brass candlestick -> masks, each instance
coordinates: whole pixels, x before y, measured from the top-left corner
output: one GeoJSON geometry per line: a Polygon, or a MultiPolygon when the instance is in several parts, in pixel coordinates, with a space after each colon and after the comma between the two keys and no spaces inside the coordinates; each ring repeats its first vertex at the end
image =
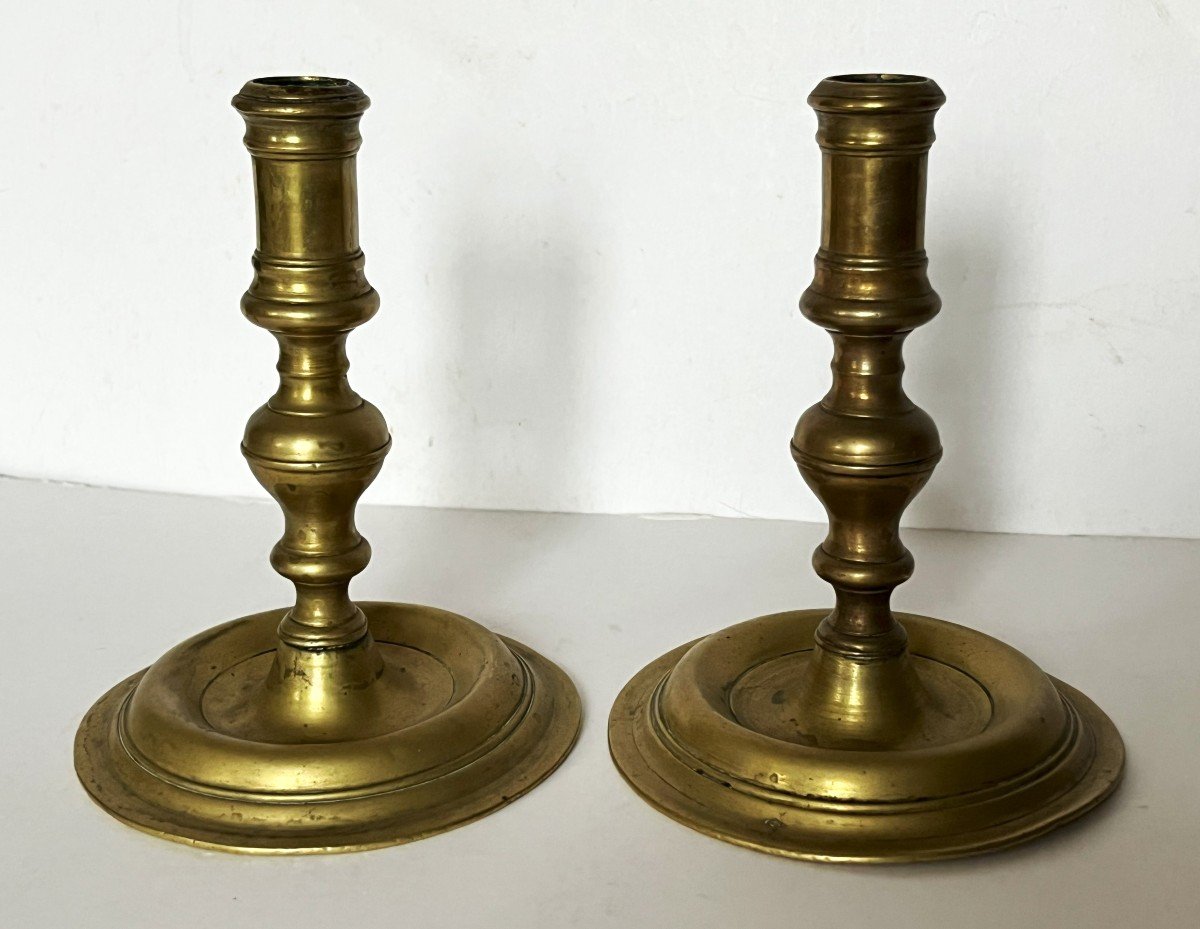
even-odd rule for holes
{"type": "Polygon", "coordinates": [[[144,831],[191,844],[245,852],[288,853],[363,849],[418,839],[473,820],[511,801],[547,776],[568,753],[580,725],[580,705],[574,686],[558,668],[525,646],[499,637],[464,617],[425,606],[370,602],[356,605],[348,596],[349,583],[368,563],[371,548],[354,527],[354,505],[380,469],[391,440],[381,413],[349,388],[345,344],[349,332],[374,316],[379,298],[364,276],[358,237],[355,157],[360,145],[359,120],[370,101],[347,80],[302,77],[253,80],[232,101],[247,123],[245,141],[253,157],[258,223],[254,280],[241,305],[248,319],[275,334],[280,346],[280,389],[248,422],[242,450],[255,476],[283,508],[286,530],[270,556],[273,567],[296,586],[295,606],[239,619],[203,632],[109,691],[86,716],[76,738],[76,769],[89,794],[114,816],[144,831]]]}
{"type": "Polygon", "coordinates": [[[643,669],[621,692],[610,716],[610,748],[621,773],[646,800],[688,826],[733,843],[776,854],[828,861],[908,861],[969,855],[1022,842],[1082,814],[1114,790],[1123,769],[1124,747],[1111,721],[1085,695],[1049,677],[1021,653],[981,633],[928,617],[891,613],[890,592],[912,574],[913,558],[898,539],[900,514],[928,479],[942,452],[936,427],[903,393],[901,345],[908,332],[933,318],[941,303],[927,281],[923,236],[927,154],[943,93],[930,79],[893,75],[855,75],[824,80],[808,99],[817,112],[824,180],[822,239],[813,283],[800,301],[805,316],[831,332],[834,343],[833,387],[799,422],[791,449],[801,473],[828,511],[830,533],[812,557],[816,572],[835,588],[835,607],[762,616],[674,650],[643,669]]]}

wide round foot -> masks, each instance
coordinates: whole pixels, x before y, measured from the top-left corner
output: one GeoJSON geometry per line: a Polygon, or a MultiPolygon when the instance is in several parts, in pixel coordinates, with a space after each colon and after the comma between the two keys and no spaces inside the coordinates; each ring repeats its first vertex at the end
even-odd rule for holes
{"type": "MultiPolygon", "coordinates": [[[[809,610],[763,616],[667,653],[637,674],[620,693],[609,718],[611,755],[624,777],[648,802],[687,826],[720,839],[773,854],[823,861],[895,862],[957,857],[1003,848],[1032,838],[1085,813],[1114,791],[1122,774],[1125,748],[1111,720],[1083,694],[1047,676],[1019,652],[980,632],[926,617],[897,614],[910,636],[904,674],[915,673],[913,725],[882,729],[871,719],[812,713],[811,688],[816,672],[813,633],[827,611],[809,610]]],[[[853,702],[837,704],[853,715],[853,702]]]]}
{"type": "Polygon", "coordinates": [[[211,629],[177,646],[151,667],[116,686],[97,702],[80,725],[75,744],[76,771],[91,796],[112,815],[143,831],[193,845],[249,853],[308,853],[359,850],[407,842],[442,832],[486,815],[531,789],[559,765],[574,743],[581,721],[580,701],[572,683],[560,669],[528,648],[497,636],[466,618],[429,607],[362,602],[373,635],[353,654],[316,653],[302,662],[277,650],[276,629],[285,610],[257,614],[211,629]]]}

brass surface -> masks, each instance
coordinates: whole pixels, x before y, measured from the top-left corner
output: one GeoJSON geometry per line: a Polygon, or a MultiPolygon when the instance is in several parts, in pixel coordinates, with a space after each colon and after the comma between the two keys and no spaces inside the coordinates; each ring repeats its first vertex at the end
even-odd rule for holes
{"type": "Polygon", "coordinates": [[[425,606],[351,601],[348,584],[369,563],[370,547],[354,526],[354,505],[380,469],[391,440],[381,413],[349,388],[346,343],[349,332],[374,316],[380,300],[365,278],[358,234],[355,157],[360,145],[359,120],[370,102],[358,87],[343,79],[299,77],[251,80],[232,101],[246,121],[245,142],[252,155],[258,222],[253,281],[242,302],[243,314],[278,338],[280,386],[246,426],[242,450],[256,478],[284,510],[285,532],[270,554],[273,567],[296,586],[294,607],[240,618],[197,635],[108,692],[89,712],[76,735],[75,766],[85,789],[110,813],[138,829],[185,843],[240,852],[295,853],[362,849],[410,841],[457,826],[505,805],[546,777],[569,752],[580,726],[579,697],[567,676],[536,653],[460,616],[425,606]]]}
{"type": "Polygon", "coordinates": [[[649,803],[694,829],[740,845],[790,857],[847,862],[911,861],[969,855],[1016,844],[1083,814],[1116,788],[1124,765],[1124,747],[1112,722],[1084,695],[1049,677],[1021,653],[981,633],[929,617],[891,613],[891,590],[911,576],[914,560],[898,536],[901,514],[928,479],[942,452],[935,424],[902,390],[902,343],[909,332],[933,318],[941,305],[926,276],[924,226],[927,156],[943,94],[933,80],[880,74],[827,78],[811,94],[823,157],[823,223],[814,279],[800,302],[804,315],[830,332],[834,343],[832,388],[799,420],[791,448],[800,473],[827,510],[830,531],[813,556],[814,569],[834,588],[835,607],[762,616],[681,647],[648,665],[624,687],[610,714],[610,752],[625,778],[649,803]]]}

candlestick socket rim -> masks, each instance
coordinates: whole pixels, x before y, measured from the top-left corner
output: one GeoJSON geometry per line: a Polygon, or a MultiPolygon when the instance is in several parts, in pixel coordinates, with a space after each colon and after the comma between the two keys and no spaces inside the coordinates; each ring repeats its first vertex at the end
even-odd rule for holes
{"type": "Polygon", "coordinates": [[[933,79],[917,75],[878,73],[839,75],[825,78],[814,89],[808,98],[808,104],[820,113],[840,113],[869,111],[877,113],[910,113],[938,110],[946,101],[945,94],[933,79]]]}
{"type": "Polygon", "coordinates": [[[232,99],[232,105],[245,116],[268,116],[298,119],[311,118],[353,118],[361,115],[370,105],[370,99],[361,88],[349,79],[316,75],[281,75],[256,78],[248,81],[232,99]]]}

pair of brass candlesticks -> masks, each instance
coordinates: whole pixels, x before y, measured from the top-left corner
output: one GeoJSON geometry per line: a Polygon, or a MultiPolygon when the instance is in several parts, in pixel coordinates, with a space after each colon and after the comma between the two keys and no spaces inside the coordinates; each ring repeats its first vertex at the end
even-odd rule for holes
{"type": "MultiPolygon", "coordinates": [[[[899,540],[899,519],[942,455],[936,427],[902,390],[904,336],[936,315],[940,304],[927,279],[923,235],[927,155],[943,93],[927,78],[859,74],[825,80],[812,94],[824,164],[823,225],[815,278],[801,301],[804,314],[834,336],[833,387],[800,421],[791,447],[797,466],[830,515],[830,533],[814,555],[814,569],[836,590],[835,608],[782,613],[750,620],[668,653],[634,676],[617,699],[608,724],[612,756],[628,782],[654,806],[695,829],[777,855],[833,861],[903,861],[967,855],[1014,844],[1081,815],[1114,790],[1123,768],[1123,745],[1112,723],[1090,700],[993,638],[937,619],[891,613],[890,592],[911,575],[914,560],[899,540]]],[[[381,413],[347,384],[346,336],[378,309],[358,243],[355,162],[367,97],[349,80],[303,77],[252,80],[235,98],[253,160],[258,223],[255,277],[241,305],[248,318],[277,336],[281,386],[248,423],[242,449],[255,476],[282,507],[286,525],[271,564],[297,587],[295,606],[238,619],[193,637],[110,691],[87,713],[76,738],[75,763],[84,786],[107,811],[141,830],[196,845],[246,852],[289,853],[363,849],[415,840],[486,815],[534,786],[564,760],[580,727],[580,701],[567,675],[537,653],[450,612],[419,606],[350,600],[347,587],[371,555],[352,518],[356,502],[380,468],[391,441],[381,413]]]]}

